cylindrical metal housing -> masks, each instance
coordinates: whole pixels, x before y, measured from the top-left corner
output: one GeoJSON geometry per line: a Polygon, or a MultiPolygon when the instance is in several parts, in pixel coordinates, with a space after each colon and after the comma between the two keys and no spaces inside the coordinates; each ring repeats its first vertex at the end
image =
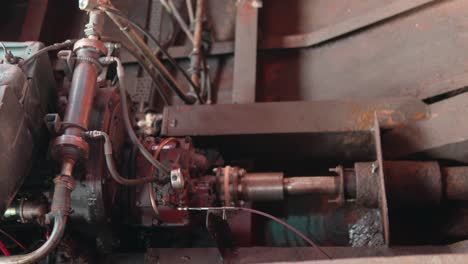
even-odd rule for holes
{"type": "Polygon", "coordinates": [[[241,196],[241,200],[250,201],[278,201],[283,200],[284,196],[283,185],[283,173],[249,173],[241,178],[240,183],[238,187],[238,192],[241,196]]]}
{"type": "Polygon", "coordinates": [[[430,205],[438,205],[442,199],[442,182],[441,171],[438,162],[426,162],[404,161],[386,161],[384,164],[384,170],[388,200],[391,207],[403,207],[421,205],[427,206],[430,205]]]}
{"type": "Polygon", "coordinates": [[[336,177],[328,176],[319,176],[317,177],[298,177],[284,178],[283,182],[284,184],[284,191],[289,195],[317,194],[338,194],[338,187],[336,177]]]}
{"type": "Polygon", "coordinates": [[[444,181],[445,193],[445,199],[455,201],[468,201],[468,169],[467,165],[462,167],[446,167],[442,168],[442,173],[444,181]]]}
{"type": "MultiPolygon", "coordinates": [[[[66,124],[71,124],[79,126],[87,129],[92,108],[94,96],[97,88],[97,79],[99,72],[97,65],[88,61],[78,61],[78,62],[74,70],[68,102],[63,122],[66,124]]],[[[80,49],[76,52],[78,57],[97,59],[99,58],[99,54],[95,51],[88,49],[80,49]]],[[[83,130],[76,127],[71,127],[66,129],[65,134],[70,135],[79,135],[83,130]]]]}
{"type": "Polygon", "coordinates": [[[99,57],[105,54],[106,49],[103,43],[96,39],[90,39],[87,38],[77,41],[74,48],[77,58],[77,63],[73,72],[73,76],[67,105],[64,118],[62,123],[64,131],[63,135],[55,139],[51,152],[52,156],[58,160],[63,160],[67,159],[75,161],[83,157],[87,158],[89,151],[89,147],[86,141],[81,138],[81,133],[87,129],[90,118],[97,86],[97,80],[99,73],[99,57]]]}

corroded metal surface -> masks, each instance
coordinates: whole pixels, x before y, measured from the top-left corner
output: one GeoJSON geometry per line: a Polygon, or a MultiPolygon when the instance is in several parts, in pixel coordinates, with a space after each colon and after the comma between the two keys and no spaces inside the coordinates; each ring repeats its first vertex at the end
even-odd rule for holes
{"type": "Polygon", "coordinates": [[[370,130],[374,124],[374,113],[376,112],[382,127],[387,128],[396,127],[408,122],[426,118],[427,109],[425,105],[419,101],[407,98],[389,98],[387,99],[357,100],[344,100],[309,102],[286,102],[238,105],[173,106],[165,108],[164,115],[162,134],[169,136],[204,135],[253,134],[293,133],[310,132],[338,132],[347,131],[370,130]]]}
{"type": "Polygon", "coordinates": [[[392,161],[384,162],[384,170],[389,201],[391,206],[400,207],[419,206],[423,205],[427,206],[440,204],[443,194],[441,170],[437,162],[424,162],[402,161],[390,162],[392,161]]]}
{"type": "Polygon", "coordinates": [[[467,162],[466,149],[468,145],[468,127],[466,124],[466,117],[468,113],[468,94],[462,94],[431,105],[430,106],[430,115],[428,119],[410,124],[400,128],[396,128],[383,136],[384,155],[386,159],[400,159],[418,153],[423,153],[427,157],[434,159],[441,159],[456,160],[462,162],[467,162]]]}

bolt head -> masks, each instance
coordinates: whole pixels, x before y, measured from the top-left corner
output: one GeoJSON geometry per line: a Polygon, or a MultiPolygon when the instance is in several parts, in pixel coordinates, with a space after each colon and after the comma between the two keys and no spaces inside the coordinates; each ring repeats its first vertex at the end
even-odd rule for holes
{"type": "Polygon", "coordinates": [[[89,2],[91,1],[87,0],[79,0],[79,7],[81,10],[85,10],[89,5],[90,4],[89,2]]]}
{"type": "Polygon", "coordinates": [[[257,8],[262,8],[263,6],[263,2],[260,0],[253,0],[251,4],[252,4],[252,7],[257,8]]]}
{"type": "Polygon", "coordinates": [[[171,119],[173,120],[170,120],[169,126],[172,127],[176,127],[177,125],[177,120],[175,119],[171,119]]]}

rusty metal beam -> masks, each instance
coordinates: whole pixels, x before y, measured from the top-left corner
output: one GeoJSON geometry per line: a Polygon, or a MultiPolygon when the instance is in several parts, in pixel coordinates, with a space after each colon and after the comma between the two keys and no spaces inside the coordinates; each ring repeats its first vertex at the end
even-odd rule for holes
{"type": "Polygon", "coordinates": [[[49,0],[29,0],[28,5],[27,11],[19,40],[22,41],[35,41],[39,40],[42,29],[43,24],[48,7],[49,0]]]}
{"type": "Polygon", "coordinates": [[[255,98],[257,58],[257,45],[258,23],[258,8],[261,6],[256,6],[262,1],[256,0],[239,0],[237,3],[237,13],[236,22],[235,41],[234,64],[233,82],[232,101],[234,103],[255,103],[255,98]]]}
{"type": "MultiPolygon", "coordinates": [[[[340,36],[377,23],[415,9],[421,7],[437,0],[400,0],[382,6],[362,15],[350,18],[342,22],[331,25],[308,33],[282,36],[271,36],[264,39],[260,40],[259,50],[279,49],[298,48],[304,48],[319,44],[340,36]]],[[[208,55],[217,55],[230,54],[234,52],[234,42],[227,41],[214,43],[208,55]]],[[[192,50],[191,46],[176,46],[169,48],[169,53],[175,58],[184,58],[189,57],[192,50]]],[[[251,5],[250,1],[241,1],[239,5],[251,5]]],[[[133,60],[128,62],[134,62],[133,60]]]]}
{"type": "Polygon", "coordinates": [[[430,106],[430,118],[400,128],[396,128],[384,135],[382,140],[383,144],[384,155],[386,159],[398,159],[419,153],[424,154],[430,158],[435,159],[443,159],[454,160],[462,162],[468,162],[468,157],[465,152],[468,146],[468,126],[466,122],[466,116],[468,116],[468,95],[466,93],[434,104],[430,106]]]}
{"type": "Polygon", "coordinates": [[[181,136],[196,135],[200,136],[219,135],[260,134],[287,133],[296,133],[368,130],[374,126],[374,113],[376,112],[382,127],[387,128],[396,127],[408,122],[425,118],[427,109],[425,104],[418,100],[409,98],[388,98],[386,99],[351,100],[337,100],[309,102],[282,102],[239,105],[234,104],[230,105],[177,106],[165,108],[162,133],[167,136],[181,136]]]}

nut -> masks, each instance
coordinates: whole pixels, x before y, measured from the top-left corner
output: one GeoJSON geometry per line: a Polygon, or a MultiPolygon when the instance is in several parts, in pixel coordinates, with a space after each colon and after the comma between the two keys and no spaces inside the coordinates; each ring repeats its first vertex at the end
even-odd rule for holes
{"type": "Polygon", "coordinates": [[[184,178],[181,169],[174,169],[176,170],[172,170],[171,173],[170,177],[172,189],[179,190],[184,188],[184,178]]]}

